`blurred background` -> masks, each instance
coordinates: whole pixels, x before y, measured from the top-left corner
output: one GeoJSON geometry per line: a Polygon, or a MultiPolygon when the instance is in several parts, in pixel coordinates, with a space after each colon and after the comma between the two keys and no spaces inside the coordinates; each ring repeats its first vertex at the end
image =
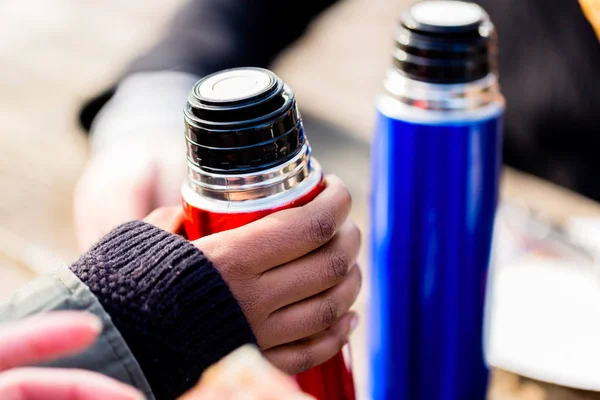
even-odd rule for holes
{"type": "MultiPolygon", "coordinates": [[[[114,0],[92,1],[60,0],[0,0],[0,296],[4,297],[36,275],[74,261],[79,254],[73,220],[73,190],[89,156],[89,144],[77,118],[83,103],[117,82],[128,63],[155,44],[185,0],[114,0]]],[[[530,271],[530,275],[502,275],[503,286],[493,293],[512,300],[511,304],[499,301],[496,324],[501,335],[490,348],[497,367],[490,394],[491,399],[600,399],[592,390],[600,390],[600,349],[572,348],[550,362],[540,356],[550,351],[549,343],[558,347],[579,341],[572,333],[585,331],[591,340],[600,330],[600,302],[594,292],[598,290],[593,237],[596,231],[600,205],[549,183],[507,168],[503,185],[504,207],[496,247],[498,255],[495,275],[501,274],[503,264],[508,271],[530,271]],[[572,316],[569,324],[553,316],[563,300],[581,295],[581,286],[589,293],[575,313],[569,302],[558,314],[572,316]],[[573,361],[571,378],[557,379],[565,371],[551,368],[540,373],[539,364],[564,364],[565,358],[573,361]],[[570,280],[574,290],[556,294],[556,283],[570,280]],[[541,314],[539,295],[557,300],[541,314]],[[549,334],[565,324],[573,328],[553,336],[549,334]],[[550,259],[555,276],[543,275],[550,259]],[[532,285],[547,288],[543,295],[530,290],[532,285]],[[534,351],[530,345],[543,337],[547,338],[534,351]],[[582,366],[580,355],[587,352],[587,365],[582,366]],[[581,369],[599,376],[589,379],[581,369]],[[515,282],[528,283],[515,289],[515,282]]],[[[306,130],[317,157],[329,172],[338,173],[349,185],[354,198],[353,216],[364,231],[368,232],[369,146],[375,114],[374,101],[389,63],[394,27],[402,10],[412,1],[406,0],[344,0],[327,10],[314,20],[305,35],[276,59],[272,68],[296,91],[300,107],[307,120],[306,130]],[[332,126],[329,136],[311,136],[312,117],[332,126]]],[[[357,308],[364,319],[352,341],[355,369],[360,392],[364,394],[367,383],[365,311],[369,296],[365,283],[357,308]]],[[[363,268],[368,271],[367,253],[365,248],[360,255],[363,268]]]]}
{"type": "Polygon", "coordinates": [[[17,281],[30,278],[32,272],[43,271],[54,266],[57,260],[65,262],[76,258],[79,254],[74,234],[72,204],[73,189],[87,158],[88,142],[79,125],[78,114],[84,102],[114,82],[126,64],[142,50],[152,45],[178,6],[178,1],[104,1],[36,0],[29,2],[10,0],[1,2],[0,25],[0,147],[2,153],[0,164],[0,244],[3,269],[1,282],[3,294],[15,288],[17,281]]]}

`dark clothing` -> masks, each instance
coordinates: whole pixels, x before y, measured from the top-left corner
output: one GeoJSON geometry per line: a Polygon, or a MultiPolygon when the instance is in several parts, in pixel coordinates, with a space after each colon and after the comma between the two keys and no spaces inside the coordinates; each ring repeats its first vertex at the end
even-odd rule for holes
{"type": "MultiPolygon", "coordinates": [[[[600,201],[600,187],[594,177],[600,173],[600,95],[600,47],[598,39],[576,0],[478,0],[479,4],[488,11],[498,30],[500,51],[499,62],[502,89],[508,103],[505,146],[505,161],[510,165],[566,186],[600,201]]],[[[295,2],[267,0],[191,0],[179,14],[165,38],[153,49],[130,66],[126,74],[144,71],[173,70],[189,72],[200,76],[223,69],[240,66],[266,66],[284,48],[299,37],[313,18],[336,1],[330,0],[295,2]]],[[[103,103],[110,97],[110,93],[89,104],[82,116],[82,122],[87,128],[103,103]]]]}
{"type": "Polygon", "coordinates": [[[78,310],[92,312],[103,321],[103,334],[92,348],[77,356],[51,363],[51,366],[88,369],[99,372],[134,386],[143,392],[148,399],[175,399],[196,384],[205,369],[244,344],[257,342],[238,303],[211,262],[187,240],[142,222],[137,221],[121,225],[102,239],[68,269],[62,267],[54,274],[38,278],[0,305],[0,322],[15,320],[37,313],[56,310],[78,310]]]}
{"type": "Polygon", "coordinates": [[[224,69],[236,67],[251,66],[267,67],[279,52],[301,36],[313,18],[336,1],[330,0],[286,1],[274,0],[192,0],[181,11],[172,23],[170,31],[160,43],[146,55],[138,59],[129,67],[128,72],[171,70],[189,72],[201,76],[224,69]]]}
{"type": "Polygon", "coordinates": [[[482,0],[478,2],[488,10],[497,28],[499,41],[499,63],[501,88],[507,100],[507,114],[504,158],[506,163],[519,169],[542,177],[570,188],[600,202],[600,186],[596,178],[600,173],[600,44],[591,24],[586,20],[577,0],[482,0]]]}
{"type": "Polygon", "coordinates": [[[193,386],[206,368],[245,343],[255,343],[255,338],[241,309],[218,272],[204,255],[188,241],[150,225],[137,221],[122,225],[106,236],[71,266],[72,270],[97,298],[123,337],[139,364],[157,399],[174,399],[193,386]]]}
{"type": "MultiPolygon", "coordinates": [[[[160,71],[166,70],[186,72],[201,76],[225,69],[246,66],[267,67],[280,51],[300,37],[314,17],[337,1],[333,0],[284,1],[276,0],[189,0],[173,21],[167,34],[152,50],[135,61],[127,68],[125,76],[137,72],[160,71]]],[[[82,111],[80,121],[85,130],[89,130],[94,117],[114,93],[114,88],[110,88],[104,93],[90,101],[82,111]]]]}

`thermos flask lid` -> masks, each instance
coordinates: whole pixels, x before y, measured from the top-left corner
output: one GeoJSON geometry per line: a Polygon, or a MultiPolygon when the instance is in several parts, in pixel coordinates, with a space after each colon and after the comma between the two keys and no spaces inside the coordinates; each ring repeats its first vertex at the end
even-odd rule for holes
{"type": "Polygon", "coordinates": [[[399,25],[394,56],[394,63],[397,70],[408,78],[433,84],[456,84],[472,82],[483,78],[489,74],[496,72],[496,40],[494,27],[484,9],[474,3],[455,0],[425,0],[412,5],[403,15],[399,25]]]}
{"type": "Polygon", "coordinates": [[[226,105],[227,104],[235,104],[241,101],[251,99],[267,92],[277,84],[277,77],[269,71],[253,68],[238,69],[228,70],[207,76],[195,89],[199,99],[207,103],[226,105]]]}
{"type": "Polygon", "coordinates": [[[480,25],[489,18],[487,14],[481,7],[474,3],[460,1],[442,0],[431,0],[417,3],[408,9],[404,17],[404,24],[411,29],[418,31],[444,33],[477,31],[480,25]]]}
{"type": "Polygon", "coordinates": [[[191,91],[184,109],[188,160],[192,165],[207,172],[221,174],[242,174],[251,173],[279,165],[291,159],[298,154],[305,142],[303,126],[293,91],[273,72],[261,68],[245,67],[226,70],[205,76],[196,83],[191,91]]]}

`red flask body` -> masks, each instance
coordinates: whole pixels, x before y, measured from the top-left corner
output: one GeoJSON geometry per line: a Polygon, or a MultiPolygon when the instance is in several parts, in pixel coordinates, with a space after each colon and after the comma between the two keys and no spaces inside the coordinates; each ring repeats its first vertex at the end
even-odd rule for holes
{"type": "MultiPolygon", "coordinates": [[[[324,188],[323,181],[319,183],[300,197],[285,204],[264,209],[247,212],[230,213],[216,212],[195,207],[186,201],[186,195],[184,190],[183,203],[186,217],[184,223],[187,236],[192,240],[215,233],[236,228],[257,220],[277,211],[304,205],[313,200],[324,188]]],[[[354,383],[350,365],[350,359],[346,360],[344,353],[340,352],[325,363],[304,372],[295,377],[301,389],[319,400],[355,400],[355,395],[354,383]]]]}
{"type": "Polygon", "coordinates": [[[187,203],[184,195],[183,202],[185,217],[184,223],[187,236],[190,240],[194,240],[215,233],[237,228],[255,221],[275,212],[286,209],[304,205],[313,200],[323,189],[324,185],[320,182],[307,193],[296,199],[282,205],[275,205],[271,208],[257,210],[248,212],[225,213],[212,211],[195,207],[187,203]]]}
{"type": "MultiPolygon", "coordinates": [[[[184,110],[186,143],[188,163],[188,177],[182,189],[186,233],[192,240],[212,234],[241,227],[277,211],[304,205],[313,200],[324,188],[321,168],[311,156],[311,149],[305,135],[301,116],[292,89],[271,71],[258,68],[236,68],[215,73],[204,77],[193,86],[184,110]]],[[[355,400],[355,394],[349,359],[341,352],[327,362],[296,376],[302,390],[320,400],[355,400]]]]}

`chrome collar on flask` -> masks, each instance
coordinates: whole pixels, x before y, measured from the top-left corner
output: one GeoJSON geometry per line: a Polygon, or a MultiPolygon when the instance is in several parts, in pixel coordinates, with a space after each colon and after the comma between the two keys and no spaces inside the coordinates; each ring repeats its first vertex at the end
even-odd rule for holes
{"type": "Polygon", "coordinates": [[[320,167],[311,157],[310,146],[305,137],[303,125],[293,92],[280,78],[270,71],[258,68],[236,68],[209,75],[197,82],[192,89],[184,110],[188,168],[187,188],[205,197],[216,200],[233,201],[256,200],[287,191],[298,186],[309,179],[313,172],[320,171],[320,167]]]}
{"type": "Polygon", "coordinates": [[[480,6],[468,2],[443,0],[417,3],[408,9],[402,18],[398,27],[393,57],[394,67],[388,72],[385,82],[385,91],[392,97],[404,104],[426,110],[446,111],[478,109],[501,99],[497,75],[497,50],[495,29],[487,14],[480,6]]]}

